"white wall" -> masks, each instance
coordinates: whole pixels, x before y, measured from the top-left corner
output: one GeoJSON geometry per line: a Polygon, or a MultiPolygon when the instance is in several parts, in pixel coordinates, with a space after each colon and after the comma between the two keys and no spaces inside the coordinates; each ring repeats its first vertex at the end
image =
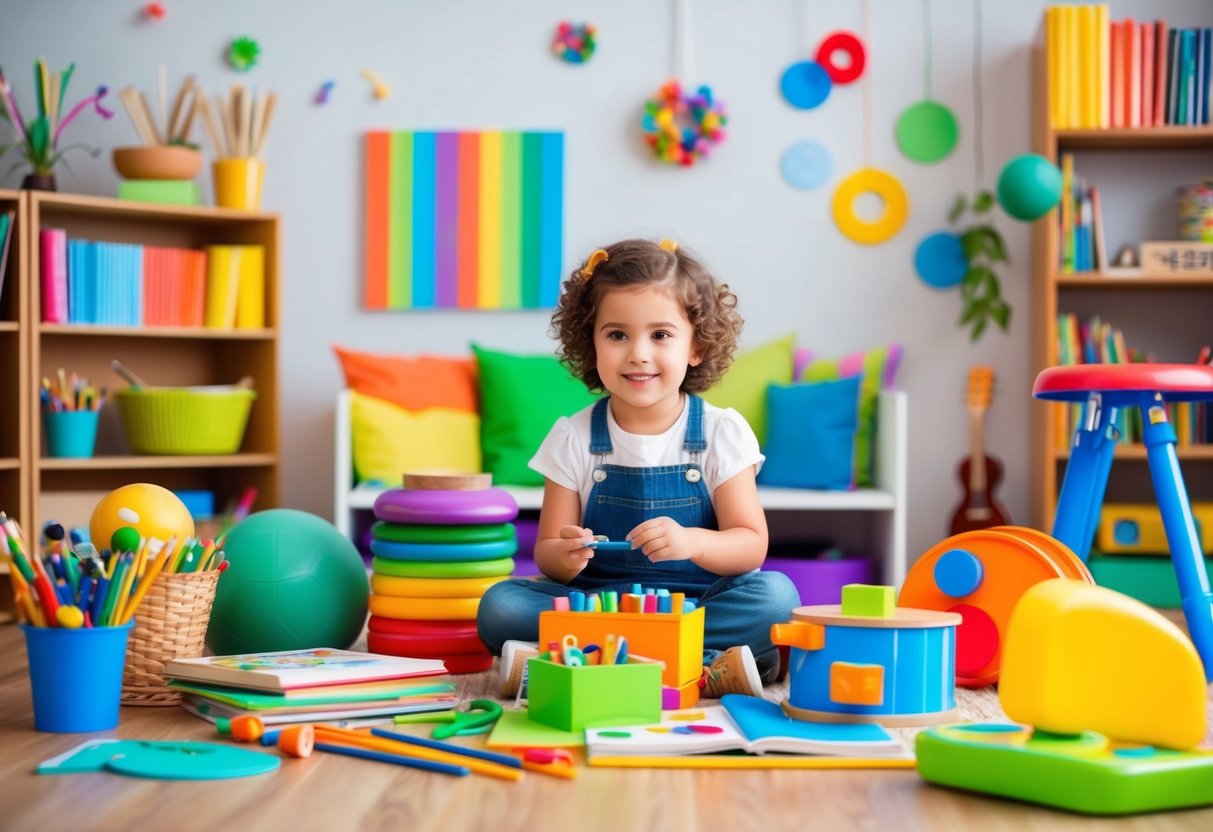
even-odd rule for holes
{"type": "MultiPolygon", "coordinates": [[[[861,87],[840,87],[818,111],[795,111],[778,96],[778,77],[786,66],[809,55],[823,34],[838,27],[863,31],[861,2],[697,0],[693,7],[696,82],[709,83],[730,110],[729,138],[710,162],[690,170],[657,166],[640,139],[639,113],[645,99],[676,70],[672,45],[673,1],[591,3],[584,0],[408,0],[311,0],[168,2],[166,20],[141,22],[138,2],[5,2],[0,19],[0,60],[23,103],[32,104],[30,65],[41,54],[55,69],[77,62],[69,104],[100,83],[154,90],[157,65],[167,64],[172,84],[191,71],[214,93],[237,81],[278,91],[280,107],[268,141],[264,207],[284,217],[283,385],[284,489],[286,505],[331,516],[332,399],[341,382],[331,343],[382,351],[464,353],[470,339],[506,349],[550,351],[546,312],[368,313],[360,309],[362,256],[361,136],[366,129],[561,129],[567,134],[565,264],[571,267],[591,249],[624,236],[673,236],[703,256],[740,295],[749,346],[792,330],[800,342],[828,355],[900,340],[907,350],[898,381],[911,394],[911,558],[942,537],[959,492],[953,468],[968,449],[964,396],[968,366],[989,362],[999,375],[987,446],[1008,465],[1003,497],[1017,518],[1026,517],[1029,390],[1029,227],[1000,217],[1013,259],[1002,280],[1016,316],[1010,334],[992,333],[974,347],[954,324],[961,306],[957,292],[930,290],[912,272],[912,250],[925,235],[942,228],[954,193],[974,190],[972,69],[974,2],[950,0],[932,2],[933,93],[961,119],[961,144],[949,159],[932,167],[910,163],[895,149],[892,126],[900,111],[923,96],[922,4],[905,0],[873,0],[869,49],[874,162],[902,179],[912,201],[909,222],[889,244],[864,248],[845,239],[831,223],[828,198],[839,178],[863,164],[861,87]],[[799,138],[816,138],[833,150],[837,176],[826,189],[802,193],[785,185],[777,172],[780,153],[799,138]],[[585,66],[564,65],[547,51],[551,32],[560,19],[595,21],[601,34],[598,54],[585,66]],[[247,34],[261,42],[262,62],[247,76],[228,68],[223,57],[230,38],[247,34]],[[390,100],[374,102],[360,68],[374,68],[394,89],[390,100]],[[337,80],[329,105],[313,106],[314,91],[328,78],[337,80]]],[[[1046,4],[1035,0],[984,0],[984,185],[992,185],[1004,160],[1030,149],[1029,55],[1046,4]]],[[[60,189],[112,195],[118,181],[108,162],[108,148],[137,142],[122,110],[111,122],[83,116],[67,137],[103,147],[101,159],[74,157],[60,189]]],[[[1117,0],[1111,17],[1163,17],[1172,25],[1213,25],[1213,6],[1206,0],[1117,0]]]]}

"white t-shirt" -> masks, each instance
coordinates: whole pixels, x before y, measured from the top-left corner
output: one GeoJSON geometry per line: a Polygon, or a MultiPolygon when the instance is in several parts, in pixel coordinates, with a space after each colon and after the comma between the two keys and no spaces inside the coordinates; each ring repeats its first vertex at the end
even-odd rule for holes
{"type": "MultiPolygon", "coordinates": [[[[530,462],[529,467],[559,485],[579,493],[583,517],[594,482],[591,475],[600,458],[589,453],[592,405],[568,417],[560,417],[530,462]]],[[[697,456],[704,473],[704,482],[713,501],[718,487],[752,465],[760,469],[764,459],[753,431],[741,415],[732,408],[720,408],[704,401],[704,433],[708,449],[697,456]]],[[[629,467],[649,467],[687,463],[695,460],[691,453],[683,450],[688,414],[688,399],[685,395],[682,414],[669,429],[658,435],[641,435],[625,432],[617,423],[609,406],[607,410],[607,424],[613,452],[603,458],[604,463],[629,467]]]]}

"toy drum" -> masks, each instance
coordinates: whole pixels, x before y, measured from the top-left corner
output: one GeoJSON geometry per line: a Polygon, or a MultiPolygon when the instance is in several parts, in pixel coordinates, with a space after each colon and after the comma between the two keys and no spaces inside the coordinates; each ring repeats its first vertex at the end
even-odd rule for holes
{"type": "Polygon", "coordinates": [[[801,606],[792,612],[793,621],[772,626],[772,642],[790,647],[790,693],[782,708],[790,717],[807,721],[846,722],[875,722],[892,726],[919,725],[957,720],[954,686],[956,630],[961,621],[960,614],[895,607],[887,617],[843,614],[840,605],[801,606]]]}

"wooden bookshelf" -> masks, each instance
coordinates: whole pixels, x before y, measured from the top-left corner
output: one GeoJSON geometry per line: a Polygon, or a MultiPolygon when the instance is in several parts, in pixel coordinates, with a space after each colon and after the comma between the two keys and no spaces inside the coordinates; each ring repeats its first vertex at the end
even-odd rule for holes
{"type": "MultiPolygon", "coordinates": [[[[1167,350],[1156,355],[1160,362],[1194,361],[1200,346],[1213,342],[1213,328],[1186,324],[1193,319],[1213,320],[1213,277],[1141,273],[1132,275],[1088,273],[1062,274],[1058,266],[1061,242],[1057,210],[1036,222],[1033,231],[1033,322],[1031,338],[1031,360],[1034,373],[1058,363],[1058,314],[1109,304],[1116,310],[1115,326],[1132,326],[1131,345],[1139,333],[1154,338],[1171,326],[1167,350]],[[1132,315],[1122,323],[1120,314],[1132,315]],[[1172,323],[1177,316],[1186,323],[1172,323]]],[[[1062,153],[1074,153],[1080,173],[1083,153],[1112,154],[1126,162],[1127,175],[1143,176],[1174,151],[1192,152],[1213,151],[1213,126],[1163,126],[1144,128],[1054,130],[1048,121],[1046,53],[1041,45],[1033,59],[1033,150],[1059,166],[1062,153]]],[[[1057,434],[1057,410],[1065,405],[1035,400],[1030,420],[1031,525],[1049,532],[1052,526],[1057,497],[1070,449],[1059,445],[1057,434]]],[[[1139,445],[1117,446],[1114,457],[1127,462],[1112,469],[1109,492],[1139,494],[1142,502],[1154,502],[1149,477],[1144,471],[1145,450],[1139,445]]],[[[1197,493],[1213,479],[1213,446],[1178,447],[1192,499],[1211,499],[1213,492],[1197,493]]],[[[1148,182],[1155,196],[1184,182],[1148,182]]],[[[1101,187],[1101,198],[1108,199],[1108,192],[1101,187]]],[[[1109,257],[1116,247],[1109,242],[1109,257]]],[[[1206,170],[1213,155],[1204,160],[1206,170]]]]}
{"type": "MultiPolygon", "coordinates": [[[[19,519],[27,516],[28,508],[26,491],[23,487],[22,450],[28,443],[28,365],[27,346],[22,327],[26,285],[20,270],[24,260],[25,220],[24,202],[19,191],[0,189],[0,213],[13,212],[13,225],[4,270],[4,280],[0,292],[0,372],[7,381],[8,405],[0,410],[0,509],[19,519]]],[[[0,623],[14,619],[12,593],[0,588],[0,623]]],[[[7,572],[7,568],[0,564],[0,574],[7,572]]],[[[7,578],[0,577],[0,581],[7,582],[7,578]]]]}
{"type": "MultiPolygon", "coordinates": [[[[25,293],[11,309],[15,326],[12,336],[0,328],[0,347],[9,339],[19,346],[17,359],[0,352],[6,370],[15,365],[22,374],[20,414],[24,439],[13,450],[19,461],[10,475],[19,485],[23,524],[31,537],[51,516],[67,524],[87,523],[90,506],[104,493],[130,482],[151,482],[173,489],[203,489],[213,491],[218,511],[250,485],[258,490],[255,510],[279,505],[279,429],[280,223],[278,215],[194,206],[169,206],[88,196],[26,191],[16,197],[23,209],[22,253],[18,270],[25,293]],[[69,238],[199,249],[218,244],[259,244],[265,249],[265,327],[260,329],[220,329],[199,327],[101,326],[42,322],[39,232],[51,227],[65,229],[69,238]],[[52,458],[45,454],[37,383],[62,367],[112,391],[127,385],[109,366],[112,359],[119,359],[152,386],[182,386],[231,383],[250,375],[257,393],[240,451],[230,455],[141,455],[130,452],[116,406],[111,400],[102,409],[95,456],[87,459],[52,458]]],[[[0,454],[0,487],[10,474],[0,454]]]]}

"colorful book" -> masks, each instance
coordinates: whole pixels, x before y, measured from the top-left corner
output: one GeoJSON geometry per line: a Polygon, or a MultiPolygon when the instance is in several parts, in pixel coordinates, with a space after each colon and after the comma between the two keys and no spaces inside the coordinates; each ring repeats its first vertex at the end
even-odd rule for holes
{"type": "Polygon", "coordinates": [[[1168,63],[1167,58],[1168,28],[1165,20],[1157,20],[1153,23],[1155,28],[1154,69],[1154,82],[1155,86],[1153,98],[1154,113],[1152,123],[1158,127],[1167,124],[1166,117],[1167,72],[1168,63]]]}
{"type": "Polygon", "coordinates": [[[239,262],[237,270],[238,274],[237,300],[234,324],[236,328],[247,329],[258,329],[265,326],[265,288],[264,249],[261,245],[243,245],[237,247],[239,262]]]}
{"type": "Polygon", "coordinates": [[[42,321],[49,323],[68,323],[68,275],[66,230],[56,228],[45,228],[40,231],[40,260],[42,303],[42,321]]]}
{"type": "Polygon", "coordinates": [[[390,722],[392,716],[400,714],[450,710],[459,703],[456,697],[440,702],[431,702],[412,704],[377,705],[373,707],[334,707],[324,710],[313,710],[305,712],[278,712],[248,711],[201,699],[187,694],[180,704],[185,710],[203,719],[213,723],[220,719],[230,719],[241,716],[254,715],[265,725],[297,723],[328,722],[343,720],[373,720],[377,722],[390,722]]]}
{"type": "Polygon", "coordinates": [[[779,705],[764,699],[736,694],[728,694],[721,698],[721,705],[696,709],[692,715],[702,714],[702,719],[688,719],[678,712],[667,712],[659,724],[616,727],[587,728],[585,739],[589,765],[620,765],[643,766],[655,758],[701,758],[707,755],[783,755],[818,756],[887,761],[913,761],[912,752],[904,742],[877,724],[808,722],[789,718],[779,705]]]}
{"type": "Polygon", "coordinates": [[[329,648],[308,649],[207,657],[170,659],[164,666],[162,675],[175,679],[254,690],[287,691],[298,688],[340,685],[378,680],[411,678],[446,674],[445,666],[441,660],[399,657],[329,648]]]}
{"type": "Polygon", "coordinates": [[[1140,25],[1142,30],[1141,45],[1141,126],[1146,127],[1154,126],[1154,70],[1155,66],[1154,51],[1156,38],[1154,31],[1155,24],[1151,22],[1144,22],[1140,25]]]}
{"type": "Polygon", "coordinates": [[[15,220],[15,213],[12,209],[0,214],[0,292],[2,292],[6,273],[11,237],[12,239],[15,220]]]}

